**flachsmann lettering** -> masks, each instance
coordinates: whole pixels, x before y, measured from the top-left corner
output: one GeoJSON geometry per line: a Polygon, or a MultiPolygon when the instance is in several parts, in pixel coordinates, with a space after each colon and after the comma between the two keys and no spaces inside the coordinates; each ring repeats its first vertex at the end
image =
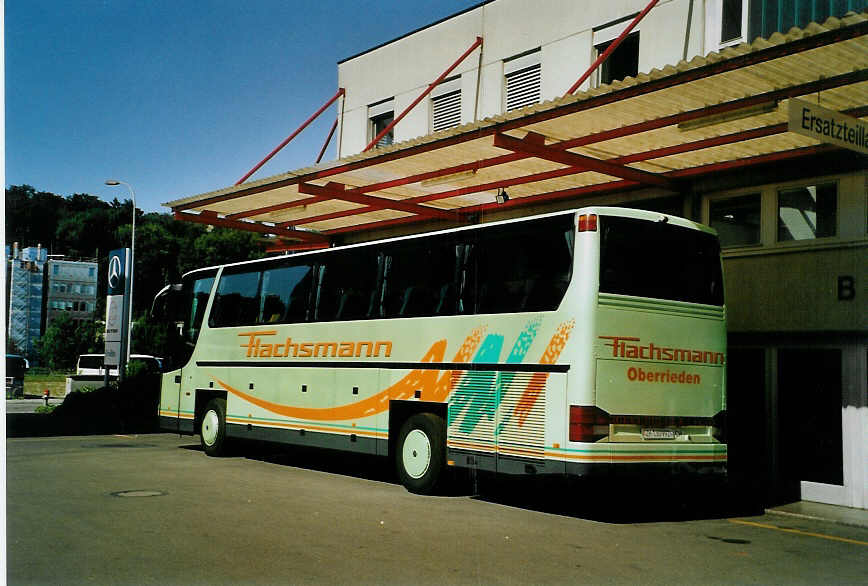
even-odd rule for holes
{"type": "Polygon", "coordinates": [[[725,354],[721,352],[688,348],[678,348],[661,346],[651,342],[643,345],[639,337],[613,336],[599,336],[600,339],[608,340],[604,345],[612,349],[611,358],[621,358],[642,360],[718,365],[725,365],[725,354]]]}
{"type": "Polygon", "coordinates": [[[246,358],[276,358],[343,357],[347,358],[372,357],[390,357],[392,350],[392,341],[341,341],[313,342],[295,341],[291,337],[287,337],[284,342],[272,343],[262,338],[278,335],[276,329],[267,331],[245,332],[237,334],[248,339],[243,343],[239,346],[246,351],[246,358]]]}

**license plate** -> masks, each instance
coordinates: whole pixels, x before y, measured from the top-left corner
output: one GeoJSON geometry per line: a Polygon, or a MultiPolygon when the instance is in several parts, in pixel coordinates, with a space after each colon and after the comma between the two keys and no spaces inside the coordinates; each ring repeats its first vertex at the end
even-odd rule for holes
{"type": "Polygon", "coordinates": [[[673,440],[678,438],[678,432],[674,430],[662,429],[642,429],[642,436],[644,440],[673,440]]]}

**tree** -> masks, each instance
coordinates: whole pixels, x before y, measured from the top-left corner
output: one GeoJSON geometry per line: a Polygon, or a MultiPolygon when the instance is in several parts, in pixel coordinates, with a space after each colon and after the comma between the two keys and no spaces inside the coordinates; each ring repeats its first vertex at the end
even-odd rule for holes
{"type": "Polygon", "coordinates": [[[75,365],[79,355],[88,353],[101,352],[98,340],[98,329],[95,321],[85,321],[77,322],[66,314],[60,314],[47,327],[44,334],[36,343],[36,348],[41,358],[41,362],[53,370],[71,370],[75,365]]]}
{"type": "Polygon", "coordinates": [[[237,262],[261,258],[264,254],[264,247],[257,234],[249,232],[223,228],[214,228],[213,230],[205,231],[196,238],[191,249],[182,249],[181,266],[185,272],[195,268],[233,262],[237,262]]]}

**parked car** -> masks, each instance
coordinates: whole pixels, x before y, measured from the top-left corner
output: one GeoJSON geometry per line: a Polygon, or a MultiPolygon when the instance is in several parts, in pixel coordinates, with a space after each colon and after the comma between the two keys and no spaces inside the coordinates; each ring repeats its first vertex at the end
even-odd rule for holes
{"type": "Polygon", "coordinates": [[[6,393],[7,397],[19,397],[23,396],[23,378],[29,366],[27,359],[21,356],[12,354],[6,354],[6,393]]]}
{"type": "MultiPolygon", "coordinates": [[[[77,362],[76,371],[77,375],[105,375],[104,354],[86,354],[79,357],[77,362]]],[[[130,362],[139,361],[143,363],[151,370],[158,372],[162,371],[163,359],[159,357],[155,357],[150,355],[132,354],[130,357],[130,362]]],[[[112,367],[109,371],[109,376],[117,376],[118,372],[117,367],[112,367]]]]}
{"type": "MultiPolygon", "coordinates": [[[[76,368],[76,374],[66,378],[66,395],[85,387],[101,387],[104,381],[106,370],[104,363],[104,354],[86,354],[79,356],[76,368]]],[[[163,358],[149,355],[133,354],[130,358],[130,364],[137,363],[144,364],[147,372],[156,373],[162,372],[163,364],[163,358]]],[[[111,367],[109,371],[109,377],[112,381],[118,377],[118,367],[111,367]]]]}

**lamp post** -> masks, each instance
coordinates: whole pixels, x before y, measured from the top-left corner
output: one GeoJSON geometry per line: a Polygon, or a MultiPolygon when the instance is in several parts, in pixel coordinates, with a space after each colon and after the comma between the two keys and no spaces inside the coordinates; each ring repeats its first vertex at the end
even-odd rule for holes
{"type": "MultiPolygon", "coordinates": [[[[132,225],[131,236],[130,269],[129,298],[129,305],[130,309],[127,333],[126,356],[126,361],[123,367],[125,368],[131,354],[131,339],[133,316],[133,298],[134,276],[135,246],[135,232],[136,204],[135,193],[131,185],[123,181],[109,179],[104,182],[109,186],[115,186],[122,185],[126,186],[132,199],[132,225]]],[[[119,364],[118,379],[121,382],[124,378],[123,368],[119,364]]]]}

